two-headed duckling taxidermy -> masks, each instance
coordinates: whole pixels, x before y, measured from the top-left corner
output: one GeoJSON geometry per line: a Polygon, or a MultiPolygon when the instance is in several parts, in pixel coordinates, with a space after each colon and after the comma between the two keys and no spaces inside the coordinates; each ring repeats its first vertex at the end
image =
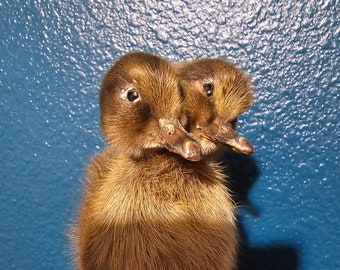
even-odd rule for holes
{"type": "Polygon", "coordinates": [[[74,231],[74,242],[78,269],[85,270],[145,269],[152,270],[173,269],[177,270],[188,269],[204,270],[209,269],[232,269],[235,262],[237,235],[233,203],[223,183],[223,176],[221,168],[212,163],[201,160],[201,146],[181,127],[187,125],[183,107],[183,98],[174,69],[169,63],[159,57],[144,53],[131,53],[122,57],[108,72],[103,80],[100,93],[101,124],[104,136],[110,144],[89,163],[85,195],[74,231]]]}
{"type": "Polygon", "coordinates": [[[230,146],[234,151],[245,154],[249,154],[253,152],[253,145],[246,139],[238,135],[235,131],[235,127],[238,115],[242,113],[251,105],[253,98],[253,90],[250,80],[244,72],[231,63],[221,59],[201,59],[189,62],[177,63],[174,66],[179,77],[180,84],[184,91],[186,104],[186,109],[188,116],[188,129],[193,136],[200,144],[204,155],[209,155],[214,153],[221,148],[223,144],[230,146]]]}

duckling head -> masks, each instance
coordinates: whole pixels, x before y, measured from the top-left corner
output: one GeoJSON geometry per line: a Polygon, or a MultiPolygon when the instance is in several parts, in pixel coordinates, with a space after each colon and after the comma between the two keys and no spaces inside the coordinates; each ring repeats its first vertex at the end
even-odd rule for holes
{"type": "Polygon", "coordinates": [[[178,80],[173,68],[168,62],[157,56],[141,52],[133,52],[125,55],[118,60],[106,74],[101,85],[100,94],[101,127],[105,138],[114,147],[117,152],[122,153],[135,158],[142,158],[148,153],[160,150],[165,148],[172,152],[176,153],[189,160],[196,161],[200,159],[201,155],[201,150],[199,145],[184,129],[181,123],[185,124],[186,118],[183,112],[183,96],[178,84],[178,80]]]}
{"type": "Polygon", "coordinates": [[[249,79],[244,72],[228,62],[220,59],[201,59],[195,61],[175,64],[174,66],[179,77],[180,84],[184,91],[189,124],[188,130],[192,133],[194,138],[201,144],[202,152],[205,155],[211,154],[217,150],[221,144],[226,144],[231,147],[234,151],[245,154],[249,154],[253,152],[253,146],[248,140],[236,133],[235,128],[238,115],[242,113],[251,105],[253,98],[253,89],[249,79]]]}

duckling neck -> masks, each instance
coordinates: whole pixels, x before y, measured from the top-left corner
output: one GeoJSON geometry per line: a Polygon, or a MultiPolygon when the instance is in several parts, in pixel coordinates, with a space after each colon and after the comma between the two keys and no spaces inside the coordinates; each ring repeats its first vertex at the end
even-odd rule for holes
{"type": "Polygon", "coordinates": [[[127,182],[134,181],[143,185],[146,182],[153,182],[154,184],[164,182],[167,184],[173,183],[174,185],[181,183],[193,181],[203,183],[220,183],[225,180],[225,176],[221,167],[208,159],[204,159],[198,162],[189,161],[178,155],[166,151],[162,153],[153,154],[140,158],[126,157],[122,156],[118,158],[120,165],[120,172],[125,174],[125,179],[127,182]]]}

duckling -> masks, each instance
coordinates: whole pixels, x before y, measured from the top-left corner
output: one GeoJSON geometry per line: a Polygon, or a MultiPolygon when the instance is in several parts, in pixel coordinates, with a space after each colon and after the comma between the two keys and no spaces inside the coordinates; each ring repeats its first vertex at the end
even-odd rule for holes
{"type": "Polygon", "coordinates": [[[174,66],[179,77],[180,85],[184,89],[187,113],[189,118],[189,125],[188,129],[196,140],[200,143],[204,156],[212,155],[222,149],[222,145],[228,145],[235,151],[244,154],[251,154],[254,150],[252,144],[245,138],[237,134],[235,130],[238,115],[244,112],[251,104],[253,100],[253,90],[250,80],[244,72],[231,63],[221,59],[200,59],[189,62],[175,63],[174,66]]]}
{"type": "Polygon", "coordinates": [[[133,270],[192,269],[202,270],[211,269],[231,269],[235,263],[235,247],[237,243],[237,235],[232,201],[224,185],[222,169],[218,165],[202,160],[200,145],[182,128],[187,125],[187,118],[183,109],[183,94],[178,85],[178,79],[172,66],[160,57],[140,52],[126,54],[116,62],[103,79],[100,92],[101,125],[104,136],[109,143],[108,147],[90,162],[85,187],[86,191],[80,209],[79,217],[74,229],[74,239],[77,264],[80,270],[102,270],[129,269],[133,270]]]}

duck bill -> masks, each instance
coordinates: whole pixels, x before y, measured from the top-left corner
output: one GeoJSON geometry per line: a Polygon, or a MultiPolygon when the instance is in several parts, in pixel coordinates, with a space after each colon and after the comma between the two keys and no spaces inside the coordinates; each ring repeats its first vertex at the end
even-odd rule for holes
{"type": "Polygon", "coordinates": [[[201,158],[201,150],[200,146],[184,129],[181,125],[178,120],[161,118],[159,120],[159,124],[160,140],[162,145],[167,149],[172,152],[180,155],[184,158],[191,161],[199,161],[201,158]]]}
{"type": "Polygon", "coordinates": [[[233,128],[231,123],[222,121],[223,120],[217,117],[210,125],[206,127],[201,129],[205,136],[206,136],[212,141],[226,144],[232,148],[236,152],[244,154],[250,154],[254,152],[254,148],[252,144],[245,138],[237,134],[233,128]]]}

